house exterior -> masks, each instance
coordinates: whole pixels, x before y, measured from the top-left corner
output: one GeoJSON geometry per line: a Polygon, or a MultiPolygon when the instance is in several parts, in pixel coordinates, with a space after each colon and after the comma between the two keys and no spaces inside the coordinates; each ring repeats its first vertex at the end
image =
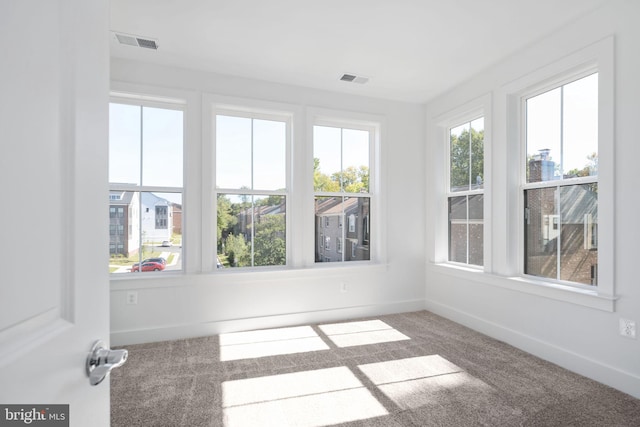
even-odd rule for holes
{"type": "MultiPolygon", "coordinates": [[[[528,210],[526,250],[526,273],[538,276],[556,278],[569,281],[593,285],[597,284],[598,253],[597,248],[598,206],[597,185],[591,184],[576,185],[528,190],[526,200],[528,210]],[[557,254],[561,253],[560,262],[557,254]],[[561,272],[558,278],[558,268],[561,272]]],[[[529,161],[530,182],[550,181],[554,179],[555,163],[544,156],[529,161]]]]}
{"type": "Polygon", "coordinates": [[[347,198],[337,197],[320,198],[316,202],[315,228],[316,242],[316,262],[332,262],[362,260],[370,260],[370,199],[366,197],[351,197],[347,198]]]}
{"type": "Polygon", "coordinates": [[[173,215],[172,211],[173,207],[171,202],[152,193],[148,192],[141,192],[141,227],[143,243],[159,243],[163,241],[170,241],[173,228],[173,215]]]}
{"type": "Polygon", "coordinates": [[[152,193],[145,192],[141,193],[122,191],[112,191],[109,195],[109,251],[111,255],[121,255],[127,257],[138,254],[141,244],[157,244],[163,241],[170,240],[174,226],[173,215],[174,204],[152,193]],[[138,194],[143,195],[138,198],[138,194]]]}
{"type": "Polygon", "coordinates": [[[120,255],[128,257],[138,253],[140,245],[139,221],[137,219],[139,215],[139,198],[134,197],[135,192],[116,192],[112,191],[109,195],[109,253],[112,255],[120,255]]]}

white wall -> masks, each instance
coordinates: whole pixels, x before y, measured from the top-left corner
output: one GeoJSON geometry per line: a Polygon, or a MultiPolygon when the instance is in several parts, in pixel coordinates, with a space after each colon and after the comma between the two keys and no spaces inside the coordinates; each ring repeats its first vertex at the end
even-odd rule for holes
{"type": "MultiPolygon", "coordinates": [[[[498,98],[503,87],[529,73],[610,35],[615,36],[615,134],[614,255],[615,294],[618,298],[613,312],[521,292],[504,286],[505,279],[477,273],[478,281],[468,274],[450,273],[433,263],[435,231],[427,228],[427,267],[426,296],[428,309],[587,376],[640,398],[640,341],[618,336],[618,318],[633,319],[640,325],[640,284],[638,269],[640,233],[638,225],[638,165],[640,158],[640,146],[638,138],[638,120],[640,113],[640,31],[637,20],[640,15],[640,1],[616,0],[607,3],[599,10],[563,28],[556,33],[521,51],[433,101],[427,107],[427,162],[435,161],[429,153],[438,152],[434,119],[439,116],[476,98],[490,94],[493,99],[492,124],[494,146],[505,146],[507,119],[494,107],[505,102],[498,98]]],[[[427,201],[436,200],[440,193],[434,183],[439,180],[433,173],[427,173],[427,201]]],[[[437,217],[437,212],[427,203],[427,224],[437,217]]],[[[442,169],[433,165],[428,170],[442,169]]]]}
{"type": "MultiPolygon", "coordinates": [[[[421,309],[424,308],[424,207],[424,110],[422,106],[333,93],[189,70],[163,67],[146,63],[112,59],[112,88],[119,90],[140,90],[140,84],[152,92],[187,98],[186,128],[188,143],[199,145],[202,133],[201,100],[205,94],[239,97],[293,105],[303,114],[307,107],[342,110],[379,116],[383,119],[383,183],[386,200],[382,203],[386,213],[385,231],[387,260],[386,264],[359,268],[347,267],[297,269],[256,273],[235,271],[200,273],[201,243],[204,220],[199,213],[202,202],[198,154],[187,160],[187,193],[185,199],[185,216],[186,220],[184,257],[187,262],[187,274],[151,279],[139,276],[136,280],[120,277],[112,281],[111,304],[112,344],[124,344],[171,339],[233,331],[421,309]],[[126,294],[132,290],[138,291],[138,305],[126,305],[126,294]],[[347,293],[339,292],[342,281],[347,284],[347,293]]],[[[307,136],[305,117],[299,117],[294,123],[294,133],[307,136]]]]}

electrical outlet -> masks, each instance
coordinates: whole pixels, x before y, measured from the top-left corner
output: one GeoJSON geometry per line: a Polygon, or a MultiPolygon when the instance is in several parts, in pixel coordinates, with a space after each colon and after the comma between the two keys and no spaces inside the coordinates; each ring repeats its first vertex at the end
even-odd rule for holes
{"type": "Polygon", "coordinates": [[[635,339],[636,337],[636,322],[632,320],[625,319],[619,318],[619,332],[622,336],[635,339]]]}
{"type": "Polygon", "coordinates": [[[136,291],[128,291],[126,297],[126,303],[129,305],[136,305],[138,302],[138,292],[136,291]]]}

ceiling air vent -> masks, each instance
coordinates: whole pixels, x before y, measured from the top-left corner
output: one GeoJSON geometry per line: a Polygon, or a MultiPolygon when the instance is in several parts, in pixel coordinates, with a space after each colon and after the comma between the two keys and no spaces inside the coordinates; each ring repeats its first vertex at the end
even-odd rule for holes
{"type": "Polygon", "coordinates": [[[340,78],[341,82],[342,81],[353,83],[363,84],[368,83],[369,79],[368,77],[353,75],[355,74],[343,74],[340,78]]]}
{"type": "Polygon", "coordinates": [[[114,33],[115,37],[120,44],[150,49],[157,50],[158,48],[158,43],[157,39],[146,38],[144,37],[132,35],[121,33],[114,33]]]}

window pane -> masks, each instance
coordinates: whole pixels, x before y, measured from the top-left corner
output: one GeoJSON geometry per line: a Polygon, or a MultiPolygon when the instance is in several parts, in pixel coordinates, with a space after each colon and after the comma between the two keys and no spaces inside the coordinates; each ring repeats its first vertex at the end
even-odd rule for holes
{"type": "Polygon", "coordinates": [[[218,257],[224,267],[240,267],[251,266],[251,230],[250,226],[251,222],[252,204],[252,199],[251,195],[228,194],[219,194],[217,200],[217,235],[218,257]]]}
{"type": "Polygon", "coordinates": [[[470,178],[470,131],[469,122],[464,125],[451,129],[450,134],[450,192],[469,190],[470,178]]]}
{"type": "Polygon", "coordinates": [[[483,189],[484,185],[484,118],[480,118],[471,122],[470,139],[471,137],[471,189],[483,189]]]}
{"type": "Polygon", "coordinates": [[[342,139],[342,166],[344,182],[343,183],[343,190],[347,192],[356,193],[365,192],[369,192],[369,138],[370,136],[368,131],[349,129],[343,129],[342,139]]]}
{"type": "Polygon", "coordinates": [[[556,208],[556,188],[544,188],[525,191],[525,202],[528,209],[528,215],[525,225],[525,273],[532,275],[555,279],[557,278],[558,244],[560,233],[560,228],[558,212],[556,208]]]}
{"type": "Polygon", "coordinates": [[[468,264],[483,266],[483,205],[484,195],[474,195],[468,197],[469,217],[469,227],[468,232],[469,244],[469,257],[468,264]]]}
{"type": "Polygon", "coordinates": [[[140,184],[140,158],[141,136],[141,107],[123,104],[111,103],[109,107],[109,183],[117,183],[140,184]]]}
{"type": "Polygon", "coordinates": [[[154,186],[182,187],[183,179],[183,111],[144,107],[142,111],[143,117],[143,170],[142,185],[154,186]]]}
{"type": "Polygon", "coordinates": [[[253,217],[255,241],[254,244],[254,266],[263,266],[286,265],[286,205],[284,196],[255,196],[253,217]]]}
{"type": "Polygon", "coordinates": [[[344,260],[347,261],[370,260],[370,198],[366,197],[345,197],[343,202],[344,214],[349,222],[349,226],[346,231],[346,241],[348,245],[344,260]]]}
{"type": "Polygon", "coordinates": [[[315,232],[316,262],[330,262],[349,261],[370,260],[371,222],[370,197],[315,197],[315,232]]]}
{"type": "Polygon", "coordinates": [[[598,74],[596,73],[526,100],[527,148],[527,164],[528,182],[537,182],[557,179],[597,175],[598,157],[598,74]]]}
{"type": "Polygon", "coordinates": [[[597,175],[598,159],[598,73],[589,76],[563,86],[563,167],[565,177],[597,175]]]}
{"type": "Polygon", "coordinates": [[[284,196],[255,196],[244,194],[219,194],[217,201],[217,235],[218,259],[223,267],[242,267],[286,264],[286,200],[284,196]]]}
{"type": "Polygon", "coordinates": [[[343,257],[342,248],[339,248],[337,243],[338,239],[344,239],[342,223],[344,216],[342,197],[315,197],[315,258],[316,262],[338,262],[343,261],[343,257]],[[329,241],[329,247],[326,246],[329,241]],[[333,242],[335,244],[332,248],[333,242]]]}
{"type": "Polygon", "coordinates": [[[118,192],[111,191],[110,196],[110,209],[109,213],[110,229],[110,272],[117,273],[182,270],[182,193],[118,192]],[[139,267],[142,260],[142,268],[139,267]]]}
{"type": "Polygon", "coordinates": [[[251,144],[252,126],[251,119],[247,118],[216,115],[216,184],[217,188],[229,188],[233,189],[252,188],[251,165],[251,144]]]}
{"type": "Polygon", "coordinates": [[[562,187],[560,191],[561,250],[560,254],[561,260],[560,279],[584,284],[597,285],[597,265],[598,261],[597,242],[597,226],[598,220],[597,197],[597,183],[562,187]]]}
{"type": "Polygon", "coordinates": [[[455,262],[467,263],[467,244],[468,240],[467,231],[467,196],[461,196],[459,197],[453,197],[449,198],[449,260],[455,262]]]}
{"type": "Polygon", "coordinates": [[[332,127],[320,126],[314,126],[313,130],[314,164],[314,191],[335,192],[340,191],[340,182],[342,165],[341,150],[341,129],[332,127]]]}
{"type": "Polygon", "coordinates": [[[561,173],[555,168],[560,165],[562,149],[561,144],[561,87],[530,98],[526,102],[526,126],[527,182],[538,182],[559,179],[561,173]]]}
{"type": "Polygon", "coordinates": [[[280,190],[286,188],[286,123],[284,122],[261,120],[253,120],[253,189],[264,190],[280,190]]]}

